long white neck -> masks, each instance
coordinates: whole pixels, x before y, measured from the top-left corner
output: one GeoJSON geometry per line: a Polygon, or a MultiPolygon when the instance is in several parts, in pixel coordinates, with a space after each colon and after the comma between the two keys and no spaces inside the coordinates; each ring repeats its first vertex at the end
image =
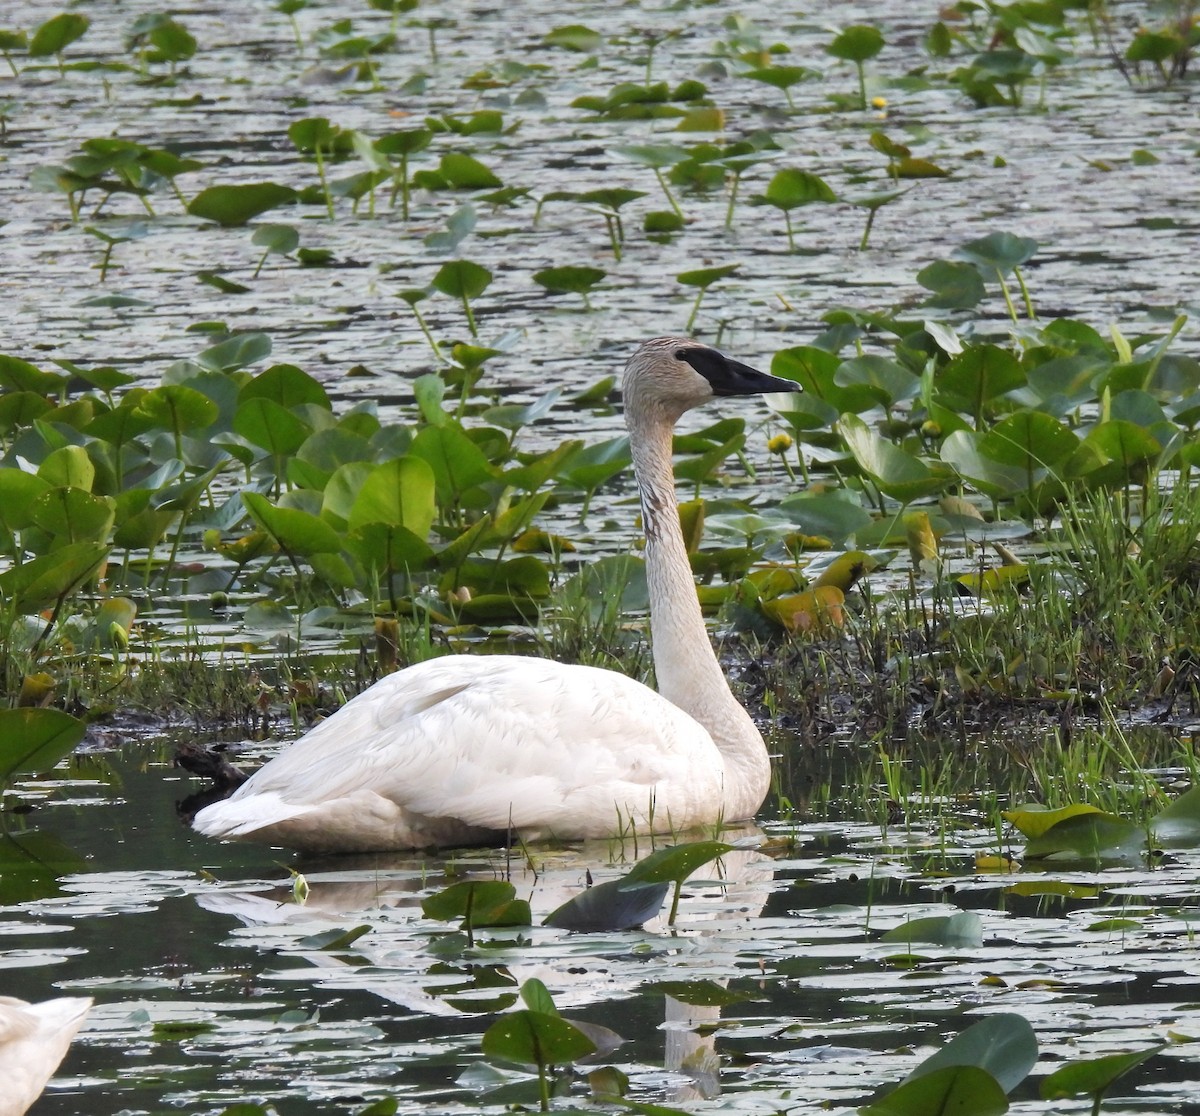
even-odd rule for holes
{"type": "Polygon", "coordinates": [[[707,729],[726,761],[725,816],[730,820],[750,818],[760,805],[770,784],[770,765],[764,742],[753,721],[733,696],[711,644],[705,626],[682,533],[675,496],[672,457],[673,417],[648,406],[627,410],[632,457],[640,495],[646,541],[646,572],[649,591],[652,647],[659,692],[707,729]]]}

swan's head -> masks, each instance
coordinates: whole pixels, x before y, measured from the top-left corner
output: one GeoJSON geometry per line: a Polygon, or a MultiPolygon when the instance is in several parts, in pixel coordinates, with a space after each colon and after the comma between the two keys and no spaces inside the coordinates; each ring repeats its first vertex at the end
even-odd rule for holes
{"type": "Polygon", "coordinates": [[[689,338],[668,336],[655,338],[641,344],[629,359],[624,372],[623,391],[627,416],[636,418],[641,416],[666,417],[672,422],[686,411],[717,396],[739,396],[801,390],[797,383],[769,375],[730,358],[718,350],[689,338]]]}

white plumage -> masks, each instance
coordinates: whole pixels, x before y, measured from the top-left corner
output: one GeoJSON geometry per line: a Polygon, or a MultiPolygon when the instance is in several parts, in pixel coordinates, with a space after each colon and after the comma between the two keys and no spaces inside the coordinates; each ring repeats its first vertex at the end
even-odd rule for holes
{"type": "Polygon", "coordinates": [[[0,996],[0,1116],[22,1116],[41,1094],[45,1085],[59,1065],[92,1004],[90,998],[59,998],[32,1004],[12,997],[0,996]]]}
{"type": "Polygon", "coordinates": [[[201,832],[218,838],[259,840],[313,851],[365,851],[487,842],[512,830],[523,839],[604,837],[630,831],[665,832],[752,817],[769,784],[769,760],[759,731],[732,695],[708,640],[678,519],[673,490],[671,432],[682,412],[717,395],[741,395],[794,389],[794,385],[757,372],[687,338],[659,338],[641,345],[626,367],[624,389],[632,455],[642,501],[654,658],[660,693],[613,671],[516,656],[451,656],[421,663],[382,679],[260,769],[228,799],[200,810],[193,824],[201,832]]]}

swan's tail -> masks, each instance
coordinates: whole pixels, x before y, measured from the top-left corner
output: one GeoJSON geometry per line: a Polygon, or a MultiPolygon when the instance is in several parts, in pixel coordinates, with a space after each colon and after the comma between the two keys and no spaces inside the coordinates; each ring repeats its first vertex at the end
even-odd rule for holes
{"type": "Polygon", "coordinates": [[[226,799],[207,806],[196,814],[192,825],[197,831],[207,836],[225,840],[235,840],[252,837],[255,833],[306,814],[312,810],[313,806],[290,803],[274,792],[266,792],[239,798],[226,799]]]}

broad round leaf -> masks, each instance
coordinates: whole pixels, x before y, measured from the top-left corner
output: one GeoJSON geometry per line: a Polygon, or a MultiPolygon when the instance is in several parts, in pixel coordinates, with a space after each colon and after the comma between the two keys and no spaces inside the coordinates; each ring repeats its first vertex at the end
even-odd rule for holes
{"type": "Polygon", "coordinates": [[[439,163],[439,173],[451,189],[496,189],[503,185],[502,180],[482,163],[471,156],[463,153],[455,152],[443,156],[439,163]]]}
{"type": "Polygon", "coordinates": [[[916,1080],[947,1067],[972,1066],[987,1071],[1006,1094],[1023,1081],[1037,1060],[1037,1041],[1032,1027],[1024,1017],[1015,1013],[1001,1013],[985,1017],[957,1035],[944,1047],[922,1062],[905,1081],[916,1080]]]}
{"type": "MultiPolygon", "coordinates": [[[[1088,804],[1080,803],[1056,809],[1049,809],[1036,804],[1023,805],[1002,812],[1002,816],[1013,825],[1027,838],[1039,837],[1056,824],[1069,818],[1081,815],[1102,813],[1098,807],[1088,804]]],[[[1200,804],[1200,792],[1197,792],[1195,801],[1200,804]]]]}
{"type": "Polygon", "coordinates": [[[1038,243],[1034,239],[1003,232],[998,232],[970,242],[957,249],[954,254],[976,266],[986,275],[999,274],[1004,275],[1026,262],[1036,254],[1038,243]]]}
{"type": "Polygon", "coordinates": [[[602,269],[583,266],[562,266],[540,270],[531,277],[540,285],[553,292],[563,292],[585,294],[605,278],[607,273],[602,269]]]}
{"type": "Polygon", "coordinates": [[[721,279],[730,275],[738,270],[741,264],[727,264],[708,268],[691,270],[677,274],[676,278],[678,282],[684,285],[704,289],[721,279]]]}
{"type": "Polygon", "coordinates": [[[90,26],[90,20],[85,16],[74,13],[61,13],[46,21],[37,28],[28,47],[29,57],[46,57],[59,54],[69,45],[81,38],[90,26]]]}
{"type": "Polygon", "coordinates": [[[1008,1101],[1003,1089],[989,1073],[972,1065],[950,1065],[922,1077],[907,1080],[879,1101],[859,1109],[860,1116],[1001,1116],[1008,1111],[1008,1101]]]}
{"type": "Polygon", "coordinates": [[[277,507],[260,494],[243,491],[240,498],[252,517],[278,544],[284,551],[301,556],[316,553],[338,553],[342,548],[342,539],[331,526],[316,516],[298,509],[277,507]]]}
{"type": "Polygon", "coordinates": [[[195,389],[181,384],[165,384],[151,390],[141,397],[137,406],[138,414],[158,426],[174,432],[194,432],[210,426],[219,417],[219,410],[216,403],[206,395],[195,389]]]}
{"type": "Polygon", "coordinates": [[[1068,1063],[1046,1077],[1040,1085],[1040,1096],[1046,1100],[1055,1100],[1079,1095],[1102,1096],[1118,1078],[1149,1059],[1166,1048],[1166,1044],[1160,1044],[1143,1050],[1068,1063]]]}
{"type": "Polygon", "coordinates": [[[981,412],[985,403],[1025,384],[1025,373],[1015,356],[1007,350],[994,345],[985,344],[968,347],[935,375],[934,388],[936,401],[947,408],[978,416],[981,412]]]}
{"type": "Polygon", "coordinates": [[[545,925],[576,932],[609,932],[635,929],[658,915],[671,883],[646,881],[632,882],[626,877],[593,886],[576,895],[550,913],[544,920],[545,925]]]}
{"type": "Polygon", "coordinates": [[[488,1058],[537,1066],[564,1065],[593,1054],[596,1050],[595,1044],[577,1028],[559,1016],[537,1011],[521,1010],[505,1014],[484,1033],[481,1042],[482,1051],[488,1058]]]}
{"type": "Polygon", "coordinates": [[[277,254],[287,255],[294,251],[299,246],[300,238],[298,231],[292,225],[280,224],[266,224],[258,227],[252,235],[252,243],[277,254]]]}
{"type": "Polygon", "coordinates": [[[95,467],[83,446],[69,445],[55,450],[44,459],[38,469],[38,477],[50,485],[61,487],[68,486],[90,491],[94,483],[95,475],[95,467]]]}
{"type": "Polygon", "coordinates": [[[837,200],[833,191],[821,177],[813,173],[793,168],[786,168],[773,175],[764,194],[754,200],[760,204],[768,204],[785,211],[816,202],[832,203],[837,200]]]}
{"type": "Polygon", "coordinates": [[[242,387],[238,396],[239,404],[251,398],[269,398],[287,409],[307,404],[312,404],[326,410],[331,407],[329,398],[323,386],[313,377],[296,366],[284,364],[272,366],[256,376],[242,387]]]}
{"type": "Polygon", "coordinates": [[[978,915],[970,911],[963,911],[949,916],[934,916],[910,920],[884,933],[881,940],[889,942],[920,942],[958,948],[977,948],[983,946],[982,923],[978,915]]]}
{"type": "Polygon", "coordinates": [[[454,297],[470,299],[478,297],[488,286],[492,279],[492,274],[488,269],[470,261],[459,260],[448,262],[441,267],[432,281],[432,286],[442,293],[454,297]]]}
{"type": "Polygon", "coordinates": [[[434,470],[419,456],[409,455],[377,465],[366,478],[358,492],[348,517],[348,525],[352,530],[370,523],[377,523],[406,528],[419,538],[424,539],[430,530],[437,511],[434,470]]]}
{"type": "Polygon", "coordinates": [[[12,468],[2,468],[0,472],[0,527],[12,531],[21,530],[31,523],[31,507],[37,497],[50,490],[50,484],[42,477],[12,468]]]}
{"type": "Polygon", "coordinates": [[[720,841],[699,841],[666,847],[650,854],[637,862],[624,878],[626,884],[652,882],[681,882],[689,877],[699,868],[732,850],[732,846],[720,841]]]}
{"type": "Polygon", "coordinates": [[[856,62],[861,62],[876,56],[882,49],[885,41],[881,32],[872,25],[853,25],[841,32],[826,48],[827,52],[839,59],[856,62]]]}
{"type": "Polygon", "coordinates": [[[188,205],[188,211],[191,215],[216,222],[225,227],[241,226],[263,212],[282,205],[294,203],[298,195],[294,189],[273,182],[251,184],[211,186],[200,192],[188,205]]]}
{"type": "Polygon", "coordinates": [[[67,542],[90,540],[102,542],[106,540],[115,520],[116,502],[111,497],[95,495],[79,487],[57,487],[36,497],[29,511],[31,521],[38,528],[67,542]]]}
{"type": "Polygon", "coordinates": [[[872,430],[855,415],[843,415],[838,422],[838,429],[851,453],[862,470],[871,477],[883,492],[905,502],[941,491],[949,479],[936,473],[922,461],[890,442],[886,441],[872,430]]]}
{"type": "Polygon", "coordinates": [[[452,503],[464,492],[492,478],[496,472],[480,449],[457,425],[448,423],[439,427],[425,427],[412,442],[410,453],[424,459],[433,469],[438,500],[444,504],[452,503]]]}
{"type": "Polygon", "coordinates": [[[233,431],[253,444],[261,447],[276,456],[294,454],[312,433],[312,428],[293,413],[270,398],[252,396],[239,406],[234,416],[233,431]]]}
{"type": "Polygon", "coordinates": [[[40,556],[0,573],[0,601],[9,602],[20,615],[31,615],[55,604],[77,589],[95,573],[108,555],[109,546],[98,542],[76,542],[55,548],[51,554],[40,556]]]}

